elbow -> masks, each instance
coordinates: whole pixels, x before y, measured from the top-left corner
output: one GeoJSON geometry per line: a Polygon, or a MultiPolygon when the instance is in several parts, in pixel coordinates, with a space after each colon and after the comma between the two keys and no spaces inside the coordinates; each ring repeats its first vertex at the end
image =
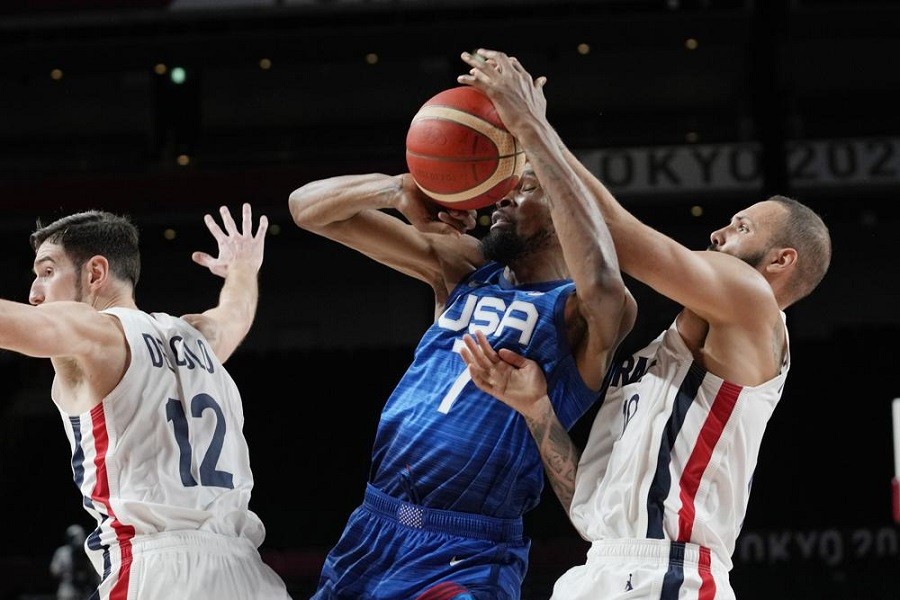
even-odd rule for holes
{"type": "Polygon", "coordinates": [[[295,224],[300,228],[313,231],[320,225],[316,217],[318,211],[316,208],[322,194],[318,193],[316,184],[313,182],[296,189],[289,195],[288,204],[289,211],[295,224]]]}
{"type": "Polygon", "coordinates": [[[295,190],[289,195],[288,204],[289,210],[293,220],[296,225],[301,228],[308,228],[310,216],[309,215],[307,196],[304,191],[305,187],[302,187],[295,190]]]}

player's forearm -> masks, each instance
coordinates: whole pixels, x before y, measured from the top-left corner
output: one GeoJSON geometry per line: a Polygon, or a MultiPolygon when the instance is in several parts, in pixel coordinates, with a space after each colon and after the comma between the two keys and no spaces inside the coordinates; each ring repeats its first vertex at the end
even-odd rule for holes
{"type": "Polygon", "coordinates": [[[295,224],[304,229],[315,231],[333,223],[346,220],[365,210],[395,208],[401,191],[400,177],[374,173],[372,174],[339,176],[311,182],[293,191],[289,197],[289,208],[295,224]]]}
{"type": "Polygon", "coordinates": [[[517,135],[542,186],[551,202],[553,222],[572,278],[582,292],[601,289],[611,283],[619,294],[623,290],[615,248],[607,227],[600,202],[594,198],[594,190],[586,185],[584,179],[568,160],[564,151],[565,146],[552,126],[544,120],[536,120],[525,127],[521,127],[517,135]]]}
{"type": "Polygon", "coordinates": [[[50,356],[40,346],[44,346],[44,336],[54,330],[48,330],[49,322],[44,322],[44,314],[48,311],[38,311],[36,307],[3,299],[0,299],[0,348],[14,351],[33,356],[50,356]],[[37,341],[33,338],[32,333],[38,331],[42,332],[37,341]]]}
{"type": "Polygon", "coordinates": [[[605,185],[582,163],[576,157],[569,148],[561,145],[560,150],[564,155],[568,164],[573,168],[583,182],[593,193],[596,197],[604,217],[612,232],[613,238],[618,242],[619,233],[615,230],[622,228],[634,227],[642,224],[621,205],[605,185]]]}
{"type": "Polygon", "coordinates": [[[230,267],[219,295],[219,301],[216,307],[206,312],[208,316],[212,317],[218,322],[221,339],[219,340],[217,354],[227,356],[231,354],[243,340],[249,331],[255,318],[259,298],[258,270],[253,264],[233,263],[230,267]]]}
{"type": "Polygon", "coordinates": [[[568,148],[562,147],[568,163],[577,173],[599,203],[601,210],[614,244],[620,267],[625,272],[646,283],[646,271],[648,267],[664,262],[671,249],[671,240],[653,228],[646,225],[622,206],[609,189],[575,157],[568,148]]]}
{"type": "Polygon", "coordinates": [[[575,488],[575,479],[580,453],[568,433],[558,419],[548,397],[544,396],[528,414],[522,414],[539,449],[546,474],[551,486],[566,512],[570,510],[575,488]]]}

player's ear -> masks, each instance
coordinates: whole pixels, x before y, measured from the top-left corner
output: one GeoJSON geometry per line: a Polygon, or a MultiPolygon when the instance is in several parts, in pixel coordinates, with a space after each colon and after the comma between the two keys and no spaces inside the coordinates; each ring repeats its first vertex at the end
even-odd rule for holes
{"type": "Polygon", "coordinates": [[[85,263],[85,268],[88,280],[88,284],[95,287],[101,285],[109,279],[110,275],[110,267],[107,258],[101,255],[94,255],[85,263]]]}
{"type": "Polygon", "coordinates": [[[797,258],[797,251],[793,248],[788,247],[784,248],[780,248],[774,256],[768,267],[769,271],[786,271],[796,264],[797,258]]]}

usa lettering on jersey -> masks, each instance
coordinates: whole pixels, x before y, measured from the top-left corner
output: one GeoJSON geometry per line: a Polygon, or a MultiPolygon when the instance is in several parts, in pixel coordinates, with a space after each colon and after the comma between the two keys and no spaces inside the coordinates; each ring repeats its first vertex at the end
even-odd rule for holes
{"type": "Polygon", "coordinates": [[[468,332],[473,334],[477,331],[481,331],[488,335],[501,335],[506,328],[520,331],[518,342],[523,345],[528,344],[538,323],[539,315],[537,308],[531,303],[516,299],[507,305],[503,299],[491,296],[483,296],[479,297],[470,295],[465,298],[465,302],[461,308],[455,302],[438,319],[438,326],[451,331],[460,331],[468,327],[468,332]]]}

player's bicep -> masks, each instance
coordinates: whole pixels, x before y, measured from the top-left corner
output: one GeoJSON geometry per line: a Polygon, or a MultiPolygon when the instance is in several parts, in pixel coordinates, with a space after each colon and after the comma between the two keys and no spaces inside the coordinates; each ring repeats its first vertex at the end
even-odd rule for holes
{"type": "Polygon", "coordinates": [[[643,277],[637,277],[658,292],[687,308],[708,321],[727,321],[742,314],[759,302],[768,288],[764,278],[752,267],[737,257],[714,251],[692,251],[672,240],[663,251],[656,254],[646,267],[643,277]]]}
{"type": "Polygon", "coordinates": [[[100,313],[82,302],[54,302],[35,306],[13,303],[8,318],[2,329],[0,344],[5,348],[30,356],[43,358],[64,357],[84,357],[94,352],[99,353],[104,345],[110,343],[121,334],[113,317],[100,313]]]}

